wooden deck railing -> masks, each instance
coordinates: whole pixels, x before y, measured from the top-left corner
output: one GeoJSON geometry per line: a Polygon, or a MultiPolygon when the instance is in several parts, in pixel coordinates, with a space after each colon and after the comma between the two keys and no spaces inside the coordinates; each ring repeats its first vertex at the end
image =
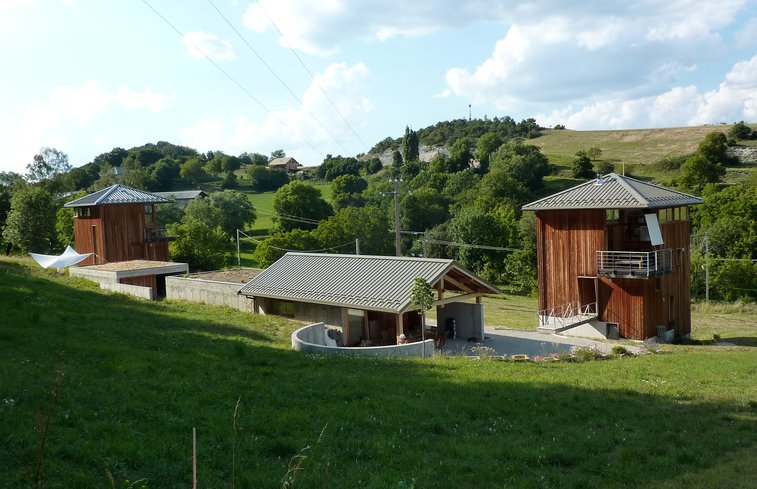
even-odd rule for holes
{"type": "Polygon", "coordinates": [[[627,277],[646,278],[673,272],[673,258],[672,249],[665,249],[648,252],[622,251],[597,251],[596,254],[598,272],[603,275],[627,277]]]}

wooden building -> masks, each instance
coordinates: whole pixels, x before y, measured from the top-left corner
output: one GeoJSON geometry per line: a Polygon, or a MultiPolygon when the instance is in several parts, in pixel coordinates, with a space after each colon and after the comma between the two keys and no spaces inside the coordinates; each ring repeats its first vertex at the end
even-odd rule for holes
{"type": "Polygon", "coordinates": [[[411,342],[422,339],[421,317],[413,307],[411,296],[415,278],[422,277],[436,289],[437,299],[431,306],[436,307],[439,329],[454,324],[454,332],[458,337],[483,341],[484,337],[482,295],[500,292],[452,260],[406,257],[304,253],[289,252],[242,287],[239,294],[252,298],[255,314],[277,314],[304,321],[319,322],[341,329],[343,334],[343,346],[375,346],[396,344],[399,336],[404,333],[411,342]]]}
{"type": "Polygon", "coordinates": [[[280,158],[276,158],[269,162],[267,166],[272,169],[278,168],[283,169],[289,173],[295,173],[302,167],[297,161],[297,160],[291,157],[282,157],[280,158]]]}
{"type": "Polygon", "coordinates": [[[540,330],[567,331],[588,324],[605,336],[643,340],[655,336],[688,336],[691,330],[690,307],[690,235],[689,206],[702,203],[700,198],[613,173],[526,205],[522,209],[536,212],[540,330]]]}
{"type": "Polygon", "coordinates": [[[117,184],[68,203],[63,206],[74,209],[74,235],[77,252],[82,253],[92,253],[91,257],[81,263],[82,266],[141,259],[168,262],[168,243],[170,239],[162,228],[157,225],[157,204],[171,202],[171,200],[140,190],[117,184]]]}

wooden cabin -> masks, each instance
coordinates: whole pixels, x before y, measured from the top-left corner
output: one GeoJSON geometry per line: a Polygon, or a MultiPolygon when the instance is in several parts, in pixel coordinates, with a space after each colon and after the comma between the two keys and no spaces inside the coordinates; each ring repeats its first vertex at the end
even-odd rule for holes
{"type": "Polygon", "coordinates": [[[536,212],[540,330],[567,331],[588,324],[604,336],[642,340],[663,335],[667,338],[688,336],[691,331],[690,296],[690,235],[689,206],[702,203],[700,198],[632,178],[612,173],[526,205],[522,209],[536,212]]]}
{"type": "Polygon", "coordinates": [[[117,184],[68,203],[63,206],[74,209],[74,235],[77,252],[93,254],[80,264],[83,266],[134,260],[147,260],[167,262],[169,260],[168,243],[170,239],[162,228],[157,225],[157,204],[171,202],[171,200],[148,192],[117,184]]]}

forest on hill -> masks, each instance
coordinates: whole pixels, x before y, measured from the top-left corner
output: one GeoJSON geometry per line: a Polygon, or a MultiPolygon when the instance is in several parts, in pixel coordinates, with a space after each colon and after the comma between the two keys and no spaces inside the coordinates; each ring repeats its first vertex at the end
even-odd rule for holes
{"type": "Polygon", "coordinates": [[[160,221],[176,239],[171,245],[172,259],[189,262],[193,269],[212,269],[231,264],[235,229],[249,230],[260,212],[273,212],[273,225],[255,247],[252,258],[258,266],[267,266],[288,250],[323,250],[329,252],[352,253],[358,238],[363,254],[394,255],[395,202],[400,209],[401,253],[452,258],[489,280],[516,292],[532,293],[536,283],[534,214],[520,211],[525,203],[593,178],[597,173],[622,172],[703,196],[706,204],[691,211],[694,231],[692,280],[694,297],[702,296],[701,260],[707,259],[712,298],[757,298],[757,179],[753,171],[755,163],[741,162],[731,154],[734,147],[754,147],[756,132],[745,123],[709,128],[701,139],[683,146],[682,152],[668,152],[656,145],[654,151],[663,156],[645,163],[617,159],[620,143],[609,144],[607,133],[594,139],[582,137],[580,144],[566,142],[576,131],[540,128],[532,118],[517,123],[508,118],[445,121],[417,131],[407,128],[402,138],[381,140],[366,156],[327,156],[317,169],[292,173],[266,166],[272,159],[287,156],[282,149],[267,155],[254,152],[231,156],[218,151],[203,153],[191,148],[160,141],[129,149],[116,148],[75,169],[68,164],[65,153],[44,147],[29,165],[27,175],[0,173],[0,225],[6,251],[59,251],[72,240],[72,215],[61,203],[116,183],[153,191],[204,188],[211,198],[192,202],[186,209],[164,204],[158,214],[160,221]],[[447,151],[438,153],[428,162],[420,160],[420,145],[442,145],[447,151]],[[261,192],[273,192],[270,209],[257,209],[251,204],[261,192]],[[390,150],[391,161],[384,165],[376,154],[390,150]],[[328,199],[319,191],[325,187],[331,192],[328,199]],[[549,137],[563,142],[549,146],[549,137]]]}

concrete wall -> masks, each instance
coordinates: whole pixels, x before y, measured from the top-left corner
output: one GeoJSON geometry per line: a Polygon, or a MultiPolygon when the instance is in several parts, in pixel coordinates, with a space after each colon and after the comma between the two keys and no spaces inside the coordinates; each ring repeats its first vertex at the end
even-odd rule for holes
{"type": "MultiPolygon", "coordinates": [[[[422,357],[424,352],[423,342],[418,342],[399,345],[368,347],[334,347],[325,345],[325,324],[321,322],[303,327],[293,332],[291,338],[293,350],[309,353],[372,356],[422,357]]],[[[434,347],[434,339],[425,340],[425,357],[433,357],[434,347]]]]}
{"type": "Polygon", "coordinates": [[[437,323],[438,331],[444,331],[447,318],[453,317],[456,322],[456,336],[461,339],[476,338],[477,341],[484,341],[484,327],[483,304],[467,303],[460,302],[458,303],[450,303],[442,307],[437,307],[437,323]]]}
{"type": "MultiPolygon", "coordinates": [[[[321,322],[328,326],[337,327],[341,328],[343,326],[342,321],[342,312],[341,307],[293,301],[287,301],[292,303],[294,307],[294,314],[293,319],[311,322],[321,322]]],[[[258,303],[260,314],[277,314],[277,299],[259,298],[258,303]]]]}
{"type": "Polygon", "coordinates": [[[241,311],[252,312],[252,301],[245,296],[236,294],[243,284],[235,283],[211,281],[199,279],[186,278],[177,276],[167,276],[166,281],[166,298],[170,300],[180,300],[231,307],[241,311]]]}
{"type": "Polygon", "coordinates": [[[124,294],[148,300],[154,300],[154,290],[150,287],[110,282],[101,282],[100,287],[101,289],[124,294]]]}
{"type": "Polygon", "coordinates": [[[95,270],[84,267],[69,267],[69,276],[79,276],[96,282],[101,284],[108,283],[117,283],[117,274],[112,271],[95,270]]]}
{"type": "Polygon", "coordinates": [[[594,320],[595,321],[590,321],[571,328],[566,329],[559,333],[560,334],[566,336],[570,336],[592,338],[606,340],[608,332],[607,327],[607,323],[602,321],[594,320]]]}

